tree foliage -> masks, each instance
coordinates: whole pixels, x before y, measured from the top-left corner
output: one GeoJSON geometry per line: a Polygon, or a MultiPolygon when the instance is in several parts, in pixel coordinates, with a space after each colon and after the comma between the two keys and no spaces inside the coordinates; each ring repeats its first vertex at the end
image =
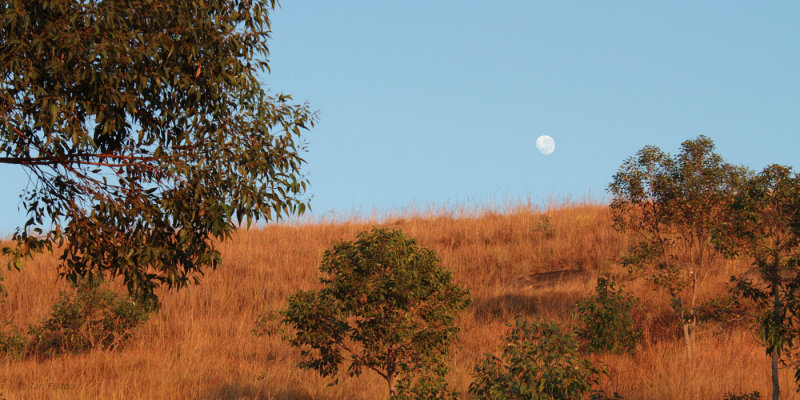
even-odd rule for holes
{"type": "Polygon", "coordinates": [[[747,173],[746,169],[728,164],[714,150],[714,143],[708,138],[702,135],[695,139],[682,142],[680,154],[672,156],[653,146],[646,146],[633,157],[626,160],[613,178],[608,190],[613,196],[611,206],[616,230],[633,232],[636,242],[623,259],[623,264],[634,270],[648,271],[650,280],[672,297],[674,311],[682,323],[689,357],[693,352],[698,286],[712,269],[719,255],[712,240],[715,228],[725,220],[730,202],[747,173]]]}
{"type": "Polygon", "coordinates": [[[540,400],[568,400],[586,398],[594,384],[599,383],[600,376],[606,373],[603,369],[594,366],[591,361],[578,353],[578,342],[575,335],[563,332],[557,324],[551,323],[526,321],[518,316],[505,339],[505,346],[500,357],[488,353],[476,368],[474,374],[475,378],[468,391],[479,399],[504,400],[521,400],[525,399],[540,400]]]}
{"type": "Polygon", "coordinates": [[[577,308],[577,315],[582,324],[577,331],[577,336],[585,343],[587,351],[594,352],[609,352],[617,354],[632,353],[642,338],[642,328],[636,327],[630,311],[638,301],[634,296],[625,292],[612,278],[598,277],[595,295],[578,303],[577,308]]]}
{"type": "Polygon", "coordinates": [[[442,267],[433,251],[420,246],[401,232],[376,228],[360,234],[355,242],[343,241],[324,253],[320,269],[326,276],[320,280],[323,286],[320,290],[300,291],[288,298],[288,307],[281,312],[285,323],[295,330],[295,334],[290,341],[292,345],[301,349],[304,360],[299,367],[316,370],[323,376],[335,375],[342,364],[346,364],[349,376],[359,376],[364,368],[374,371],[386,380],[392,395],[408,396],[394,391],[399,378],[399,387],[429,393],[434,398],[444,398],[442,377],[447,369],[445,357],[459,330],[455,325],[455,317],[469,304],[468,291],[452,282],[452,273],[442,267]],[[414,375],[430,376],[412,382],[414,375]]]}
{"type": "MultiPolygon", "coordinates": [[[[754,281],[750,279],[734,278],[736,293],[754,301],[760,310],[758,318],[760,335],[768,352],[772,357],[773,399],[779,398],[778,360],[793,348],[795,339],[800,332],[800,212],[800,177],[788,167],[772,164],[747,182],[731,204],[731,219],[718,231],[717,244],[730,255],[742,254],[751,257],[760,279],[754,281]]],[[[800,369],[796,377],[800,380],[800,369]]]]}
{"type": "Polygon", "coordinates": [[[278,218],[289,213],[304,212],[306,181],[301,172],[302,131],[313,125],[315,115],[304,105],[294,104],[290,96],[268,93],[258,80],[258,73],[268,69],[269,12],[275,7],[276,0],[215,0],[175,2],[144,0],[62,0],[42,1],[12,0],[0,3],[0,163],[20,165],[31,179],[21,198],[29,219],[13,236],[15,245],[3,250],[13,255],[9,265],[20,269],[22,260],[37,251],[61,249],[61,274],[72,281],[106,275],[122,276],[132,294],[154,300],[153,290],[160,285],[179,288],[197,280],[204,267],[214,268],[221,262],[213,240],[227,238],[240,222],[278,218]]]}

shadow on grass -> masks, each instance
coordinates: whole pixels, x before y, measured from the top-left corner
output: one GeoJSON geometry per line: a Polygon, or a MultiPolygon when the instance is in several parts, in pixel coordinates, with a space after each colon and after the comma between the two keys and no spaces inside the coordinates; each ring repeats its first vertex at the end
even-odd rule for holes
{"type": "Polygon", "coordinates": [[[263,391],[263,389],[257,385],[249,384],[243,384],[236,383],[232,384],[228,384],[211,391],[205,398],[211,400],[224,400],[255,399],[265,399],[274,398],[274,396],[269,395],[263,391]]]}
{"type": "Polygon", "coordinates": [[[536,294],[516,293],[509,293],[499,296],[487,298],[475,298],[473,302],[476,318],[483,320],[503,320],[508,321],[518,314],[526,318],[532,318],[556,315],[569,316],[573,312],[575,305],[580,299],[580,295],[574,292],[550,291],[544,291],[536,294]]]}
{"type": "Polygon", "coordinates": [[[216,390],[212,391],[204,398],[210,400],[275,400],[329,400],[328,396],[314,396],[307,391],[302,389],[290,388],[270,388],[268,384],[267,386],[252,384],[229,384],[221,387],[216,390]]]}

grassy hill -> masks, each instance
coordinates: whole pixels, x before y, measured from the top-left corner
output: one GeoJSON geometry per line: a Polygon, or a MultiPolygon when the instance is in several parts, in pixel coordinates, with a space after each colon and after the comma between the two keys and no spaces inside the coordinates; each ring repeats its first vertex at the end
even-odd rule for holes
{"type": "MultiPolygon", "coordinates": [[[[177,292],[160,292],[164,307],[121,349],[35,360],[0,361],[0,399],[160,399],[183,398],[208,399],[379,399],[387,397],[383,382],[368,372],[358,379],[345,379],[334,387],[314,373],[295,368],[298,353],[276,337],[255,337],[251,331],[259,314],[284,307],[285,298],[299,289],[318,288],[318,267],[323,251],[342,239],[351,240],[361,231],[377,225],[400,229],[423,245],[436,251],[444,266],[454,272],[456,281],[470,289],[473,302],[460,319],[461,337],[451,354],[453,370],[447,377],[451,385],[465,393],[474,367],[484,353],[496,351],[507,325],[517,314],[567,323],[574,322],[574,304],[593,293],[594,282],[566,281],[544,288],[525,288],[516,279],[534,273],[571,269],[627,276],[617,261],[628,240],[611,228],[610,214],[606,206],[591,204],[571,204],[544,211],[523,205],[500,213],[460,210],[442,213],[423,212],[377,222],[363,219],[291,226],[276,225],[256,230],[242,230],[221,246],[224,266],[205,275],[200,286],[177,292]]],[[[596,355],[610,372],[599,388],[622,395],[626,399],[721,399],[726,392],[743,393],[758,390],[766,397],[770,392],[769,359],[745,323],[703,325],[698,338],[696,358],[692,368],[687,367],[681,333],[666,299],[641,280],[625,281],[626,289],[641,299],[633,315],[644,328],[644,341],[635,356],[596,355]]],[[[23,272],[6,272],[5,286],[10,295],[0,307],[0,318],[22,328],[45,319],[60,290],[68,288],[64,282],[56,282],[56,261],[52,256],[42,256],[27,264],[23,272]]],[[[747,262],[724,261],[703,285],[700,301],[723,292],[730,275],[745,271],[747,262]]],[[[792,388],[792,370],[784,369],[781,374],[785,395],[797,397],[792,388]]]]}

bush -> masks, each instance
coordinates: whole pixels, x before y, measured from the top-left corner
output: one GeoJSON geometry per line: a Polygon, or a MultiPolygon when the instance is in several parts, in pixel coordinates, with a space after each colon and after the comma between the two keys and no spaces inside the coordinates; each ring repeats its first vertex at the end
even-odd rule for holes
{"type": "Polygon", "coordinates": [[[577,308],[578,318],[582,324],[577,331],[577,335],[585,344],[586,349],[591,352],[609,352],[617,354],[632,353],[642,337],[642,329],[635,326],[630,311],[637,301],[635,297],[624,292],[623,288],[618,288],[613,280],[605,277],[598,277],[595,295],[578,303],[577,308]]]}
{"type": "Polygon", "coordinates": [[[724,400],[757,400],[761,399],[761,394],[757,391],[751,393],[741,394],[737,394],[727,393],[723,399],[724,400]]]}
{"type": "Polygon", "coordinates": [[[390,400],[457,400],[457,392],[448,387],[443,376],[434,374],[424,374],[413,379],[409,374],[399,380],[395,388],[396,394],[390,397],[390,400]]]}
{"type": "MultiPolygon", "coordinates": [[[[11,326],[8,320],[0,330],[0,358],[8,358],[15,359],[21,357],[25,349],[26,341],[22,333],[11,326]]],[[[1,270],[0,272],[0,304],[4,303],[5,299],[8,295],[2,284],[4,278],[1,270]]],[[[2,399],[2,393],[0,393],[0,399],[2,399]]]]}
{"type": "Polygon", "coordinates": [[[4,286],[3,287],[4,276],[1,270],[0,273],[0,304],[4,302],[6,297],[8,296],[7,292],[4,286]]]}
{"type": "Polygon", "coordinates": [[[22,333],[7,325],[4,329],[0,330],[0,358],[5,358],[16,359],[22,356],[24,352],[26,344],[26,341],[22,333]]]}
{"type": "MultiPolygon", "coordinates": [[[[391,396],[409,396],[415,389],[424,398],[446,398],[448,391],[441,378],[447,371],[445,358],[451,344],[456,340],[459,328],[455,326],[455,317],[469,304],[468,291],[452,282],[452,273],[441,267],[433,251],[422,247],[399,231],[375,229],[359,234],[355,242],[344,241],[325,252],[320,268],[327,276],[321,279],[322,290],[300,291],[288,298],[288,308],[282,311],[283,321],[295,334],[288,339],[292,345],[301,349],[304,359],[298,366],[318,371],[322,376],[336,375],[340,364],[348,362],[347,375],[357,376],[365,369],[372,370],[386,380],[391,396]]],[[[268,315],[258,321],[256,333],[272,333],[277,332],[268,315]]]]}
{"type": "Polygon", "coordinates": [[[573,400],[585,397],[590,394],[592,386],[598,383],[601,375],[607,374],[605,370],[594,366],[589,360],[578,353],[578,342],[574,334],[564,333],[558,325],[554,323],[524,321],[521,317],[517,317],[514,325],[505,339],[505,347],[500,357],[488,354],[476,368],[473,375],[475,379],[468,390],[479,399],[505,400],[528,399],[540,400],[549,399],[573,400]]]}
{"type": "Polygon", "coordinates": [[[35,353],[50,355],[66,352],[80,352],[95,348],[110,349],[116,348],[131,336],[134,329],[143,324],[148,318],[150,309],[111,290],[102,289],[97,285],[83,284],[78,286],[74,293],[61,293],[49,319],[43,321],[41,325],[30,327],[29,332],[31,339],[31,348],[35,353]]]}

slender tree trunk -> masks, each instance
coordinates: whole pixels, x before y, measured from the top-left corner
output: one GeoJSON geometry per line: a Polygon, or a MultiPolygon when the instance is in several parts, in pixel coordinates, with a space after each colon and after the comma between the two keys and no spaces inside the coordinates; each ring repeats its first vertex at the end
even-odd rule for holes
{"type": "Polygon", "coordinates": [[[691,293],[688,310],[684,308],[682,315],[684,336],[686,347],[687,358],[690,363],[692,362],[695,348],[696,317],[694,312],[696,305],[696,276],[693,271],[689,271],[692,274],[690,287],[691,293]]]}
{"type": "MultiPolygon", "coordinates": [[[[773,400],[778,400],[779,398],[780,391],[779,387],[778,368],[779,353],[777,348],[774,348],[771,357],[771,369],[773,392],[773,400]]],[[[779,285],[778,269],[776,265],[775,270],[776,276],[772,277],[772,292],[774,312],[777,316],[784,310],[780,309],[778,285],[779,285]]]]}
{"type": "Polygon", "coordinates": [[[696,321],[693,315],[690,325],[690,341],[691,341],[690,345],[692,357],[693,359],[693,354],[695,353],[696,347],[696,321]]]}
{"type": "Polygon", "coordinates": [[[394,378],[390,373],[386,378],[389,389],[390,398],[396,395],[394,378]]]}
{"type": "Polygon", "coordinates": [[[691,290],[692,290],[689,313],[690,312],[689,334],[690,346],[690,360],[692,359],[695,351],[696,337],[696,330],[697,320],[695,312],[696,306],[696,297],[697,293],[696,288],[696,274],[693,273],[692,280],[692,285],[691,290]]]}
{"type": "Polygon", "coordinates": [[[693,356],[692,341],[691,342],[689,323],[684,321],[683,325],[683,329],[686,348],[687,359],[691,362],[693,356]]]}
{"type": "Polygon", "coordinates": [[[772,383],[772,396],[773,400],[779,400],[780,391],[779,387],[778,372],[778,356],[776,352],[773,352],[771,356],[771,361],[772,383]]]}

